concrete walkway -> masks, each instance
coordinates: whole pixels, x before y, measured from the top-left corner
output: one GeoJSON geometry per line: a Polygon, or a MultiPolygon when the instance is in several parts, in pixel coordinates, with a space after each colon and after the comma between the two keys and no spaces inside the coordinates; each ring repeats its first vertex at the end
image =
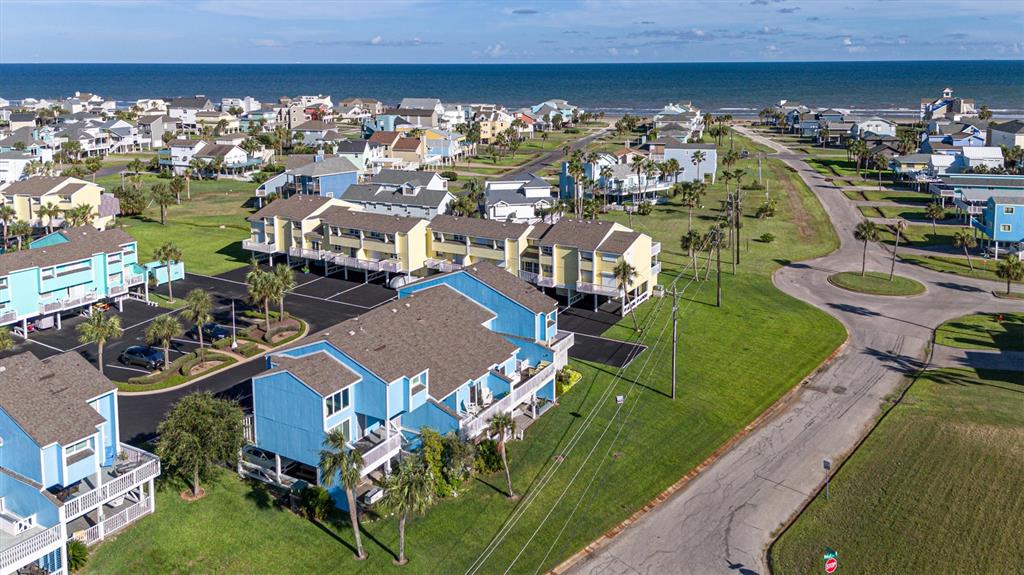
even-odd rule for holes
{"type": "MultiPolygon", "coordinates": [[[[849,342],[830,364],[799,389],[795,398],[780,413],[747,436],[676,494],[578,563],[574,572],[600,574],[622,573],[767,574],[766,551],[776,531],[793,517],[822,484],[822,459],[840,460],[855,446],[876,418],[885,397],[897,389],[906,376],[924,365],[933,328],[951,318],[975,312],[1023,310],[1024,303],[995,299],[990,292],[997,284],[943,274],[897,262],[897,273],[925,283],[928,292],[913,299],[863,295],[833,287],[825,280],[830,273],[860,268],[862,244],[853,238],[853,229],[864,217],[847,198],[789,149],[740,127],[736,128],[750,138],[777,151],[777,157],[797,171],[821,201],[840,237],[842,247],[828,256],[782,268],[774,276],[776,287],[837,317],[849,331],[849,342]]],[[[868,269],[889,270],[888,251],[871,244],[868,259],[868,269]]],[[[685,430],[680,430],[679,441],[685,441],[685,430]]]]}

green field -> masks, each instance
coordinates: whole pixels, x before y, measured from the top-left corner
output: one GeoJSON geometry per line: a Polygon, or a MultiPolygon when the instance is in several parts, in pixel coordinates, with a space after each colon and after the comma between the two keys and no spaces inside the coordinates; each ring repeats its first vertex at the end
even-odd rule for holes
{"type": "Polygon", "coordinates": [[[997,314],[987,313],[965,316],[951,320],[940,326],[936,332],[936,343],[953,347],[969,349],[998,349],[1014,351],[1024,351],[1024,313],[1011,313],[997,314]],[[998,320],[1002,314],[1002,322],[998,320]]]}
{"type": "MultiPolygon", "coordinates": [[[[90,573],[244,572],[248,573],[317,572],[329,561],[333,570],[369,573],[465,573],[517,507],[524,511],[480,573],[504,572],[523,549],[523,555],[510,569],[515,573],[549,569],[638,509],[699,464],[821,363],[846,338],[842,326],[834,318],[775,289],[770,274],[782,264],[821,255],[837,248],[837,239],[822,208],[795,173],[772,159],[765,172],[779,201],[777,217],[760,221],[751,216],[759,204],[753,191],[745,207],[743,234],[752,238],[771,231],[777,238],[771,243],[744,242],[743,261],[735,277],[724,249],[723,308],[714,307],[714,281],[689,283],[680,297],[681,322],[678,400],[669,401],[671,353],[669,347],[670,301],[656,297],[639,308],[637,316],[644,329],[638,340],[650,347],[619,376],[608,366],[572,361],[572,366],[583,374],[583,380],[560,398],[559,405],[527,429],[524,441],[510,443],[509,456],[516,489],[523,497],[514,504],[501,493],[502,476],[480,477],[456,498],[443,501],[409,526],[409,565],[398,569],[390,563],[398,545],[394,519],[372,521],[364,538],[370,557],[363,565],[352,560],[350,531],[342,527],[323,530],[266,506],[266,497],[229,478],[205,500],[189,505],[174,500],[176,491],[163,491],[157,513],[96,550],[90,573]],[[625,397],[621,407],[614,400],[616,394],[625,397]]],[[[678,241],[686,225],[686,210],[674,202],[647,216],[633,216],[634,228],[651,234],[663,244],[661,284],[669,284],[688,260],[678,241]]],[[[721,183],[714,185],[694,221],[702,232],[714,218],[725,191],[721,183]]],[[[606,332],[611,337],[635,339],[630,316],[606,332]]],[[[754,174],[756,160],[742,160],[739,166],[754,174]]],[[[683,290],[692,274],[688,270],[677,285],[683,290]]],[[[612,218],[625,221],[625,214],[615,213],[612,218]]]]}
{"type": "MultiPolygon", "coordinates": [[[[936,271],[989,280],[1002,283],[1003,287],[999,289],[1005,293],[1005,280],[999,278],[996,274],[996,261],[989,259],[984,259],[977,255],[972,256],[971,262],[975,270],[972,272],[967,259],[963,257],[942,256],[899,255],[900,261],[917,265],[936,271]]],[[[1013,282],[1018,284],[1022,282],[1013,282]]]]}
{"type": "MultiPolygon", "coordinates": [[[[245,219],[253,211],[243,206],[252,195],[256,184],[229,180],[192,180],[191,185],[191,200],[183,199],[182,204],[168,206],[167,225],[161,225],[158,205],[151,206],[139,217],[118,217],[117,224],[139,241],[140,260],[148,261],[156,247],[167,241],[174,241],[182,251],[187,272],[214,275],[245,265],[249,260],[249,254],[241,248],[241,240],[249,237],[249,226],[245,219]]],[[[97,183],[111,190],[121,182],[117,175],[97,179],[97,183]]],[[[168,182],[148,175],[144,180],[144,185],[149,186],[156,182],[168,182]]]]}
{"type": "Polygon", "coordinates": [[[821,573],[823,549],[826,545],[839,553],[840,573],[1003,573],[1015,571],[1024,559],[1024,499],[1020,495],[1020,479],[1024,472],[1024,382],[1021,372],[975,372],[969,369],[945,369],[929,372],[915,383],[902,403],[894,407],[857,452],[836,473],[831,482],[831,501],[819,494],[798,519],[775,543],[770,553],[772,572],[778,575],[821,573]]]}
{"type": "MultiPolygon", "coordinates": [[[[971,230],[970,228],[953,225],[938,225],[934,227],[929,223],[911,223],[900,235],[900,246],[910,246],[918,248],[924,248],[938,246],[953,246],[953,235],[960,230],[971,230]]],[[[887,226],[880,226],[880,242],[893,246],[895,242],[895,233],[887,226]]]]}
{"type": "MultiPolygon", "coordinates": [[[[859,206],[859,211],[867,217],[896,218],[902,218],[910,221],[927,222],[930,226],[930,220],[925,216],[925,206],[859,206]]],[[[944,220],[941,219],[936,222],[941,224],[944,220]]]]}
{"type": "Polygon", "coordinates": [[[930,194],[911,191],[865,190],[846,189],[842,192],[850,199],[856,201],[888,201],[902,203],[925,204],[933,202],[935,197],[930,194]]]}
{"type": "Polygon", "coordinates": [[[916,280],[896,275],[890,281],[888,273],[869,271],[862,276],[859,272],[840,272],[829,276],[828,281],[838,287],[852,291],[874,295],[895,296],[906,296],[922,294],[925,290],[925,286],[916,280]]]}

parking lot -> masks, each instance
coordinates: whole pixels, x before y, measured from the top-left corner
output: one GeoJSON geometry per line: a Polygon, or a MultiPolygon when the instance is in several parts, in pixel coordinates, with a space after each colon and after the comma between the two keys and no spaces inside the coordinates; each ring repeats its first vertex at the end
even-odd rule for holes
{"type": "Polygon", "coordinates": [[[602,305],[597,311],[576,307],[560,307],[558,326],[560,330],[570,331],[575,334],[574,346],[568,351],[570,357],[586,361],[600,363],[618,368],[626,366],[647,348],[642,345],[605,337],[601,335],[622,318],[608,309],[619,304],[602,305]]]}

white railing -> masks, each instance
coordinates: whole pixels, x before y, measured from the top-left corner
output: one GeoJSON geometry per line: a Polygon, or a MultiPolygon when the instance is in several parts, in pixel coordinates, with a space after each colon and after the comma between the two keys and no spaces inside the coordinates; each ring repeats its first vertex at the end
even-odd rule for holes
{"type": "Polygon", "coordinates": [[[539,277],[536,282],[537,285],[543,287],[555,287],[556,285],[554,277],[539,277]]]}
{"type": "Polygon", "coordinates": [[[524,270],[519,270],[518,274],[519,278],[527,282],[536,284],[538,282],[539,276],[537,273],[524,270]]]}
{"type": "Polygon", "coordinates": [[[115,478],[109,482],[64,503],[63,507],[65,520],[70,520],[91,510],[108,500],[121,496],[140,485],[144,482],[160,474],[160,462],[158,458],[146,452],[121,444],[122,453],[126,453],[129,461],[146,461],[140,465],[123,475],[115,478]]]}
{"type": "Polygon", "coordinates": [[[62,300],[56,300],[56,301],[45,303],[41,306],[41,311],[43,314],[50,313],[55,311],[59,311],[62,307],[62,300]]]}
{"type": "Polygon", "coordinates": [[[349,256],[339,255],[333,255],[333,261],[339,265],[362,270],[373,271],[386,271],[395,273],[402,272],[403,268],[401,262],[394,260],[364,260],[349,256]]]}
{"type": "Polygon", "coordinates": [[[121,284],[123,285],[119,285],[111,286],[108,291],[108,296],[114,296],[121,295],[127,292],[129,286],[121,284]]]}
{"type": "Polygon", "coordinates": [[[33,561],[43,554],[48,548],[61,543],[61,525],[56,525],[29,538],[24,541],[4,550],[0,551],[0,571],[5,571],[11,567],[33,561]]]}
{"type": "Polygon", "coordinates": [[[0,313],[0,324],[7,323],[13,321],[17,318],[17,314],[16,310],[12,310],[0,313]]]}
{"type": "Polygon", "coordinates": [[[661,253],[662,246],[660,242],[652,242],[652,248],[651,252],[652,256],[656,256],[661,253]]]}
{"type": "Polygon", "coordinates": [[[72,535],[72,537],[88,545],[93,545],[109,535],[113,534],[146,515],[152,513],[152,495],[147,495],[138,502],[105,519],[99,524],[72,535]],[[103,534],[101,537],[101,524],[103,534]]]}
{"type": "Polygon", "coordinates": [[[321,250],[316,250],[304,249],[300,247],[293,246],[288,249],[288,254],[293,257],[299,257],[316,260],[321,260],[323,253],[321,250]]]}
{"type": "Polygon", "coordinates": [[[603,295],[613,297],[620,295],[620,291],[617,287],[584,282],[576,282],[576,289],[578,292],[585,293],[603,295]]]}
{"type": "Polygon", "coordinates": [[[428,269],[434,269],[443,272],[452,272],[460,269],[464,266],[460,264],[441,259],[429,259],[425,262],[428,269]]]}
{"type": "Polygon", "coordinates": [[[129,287],[141,284],[145,282],[145,276],[141,274],[129,274],[124,276],[124,285],[129,287]]]}
{"type": "Polygon", "coordinates": [[[544,385],[549,378],[553,377],[557,369],[554,364],[549,364],[540,370],[526,381],[513,388],[511,392],[478,413],[474,418],[463,423],[462,430],[463,436],[467,439],[472,439],[481,433],[489,424],[489,419],[499,412],[509,412],[522,402],[526,398],[531,396],[544,385]]]}
{"type": "Polygon", "coordinates": [[[251,413],[243,417],[243,432],[244,440],[250,444],[255,444],[254,423],[254,417],[251,413]]]}
{"type": "Polygon", "coordinates": [[[574,344],[574,338],[575,334],[573,332],[563,331],[559,330],[556,335],[555,338],[551,340],[549,346],[553,351],[558,352],[571,348],[574,344]]]}
{"type": "Polygon", "coordinates": [[[646,301],[650,296],[650,292],[644,292],[633,298],[626,298],[629,299],[628,303],[624,302],[623,309],[623,314],[628,313],[646,301]]]}
{"type": "Polygon", "coordinates": [[[255,251],[263,253],[273,253],[277,251],[276,245],[275,244],[259,242],[252,240],[242,240],[242,246],[244,250],[255,251]]]}
{"type": "Polygon", "coordinates": [[[656,275],[660,273],[662,269],[662,263],[659,261],[652,263],[651,270],[651,275],[656,275]]]}
{"type": "Polygon", "coordinates": [[[361,477],[365,477],[384,462],[398,454],[401,448],[403,437],[400,431],[391,431],[392,435],[379,444],[374,446],[363,454],[364,467],[361,473],[361,477]]]}

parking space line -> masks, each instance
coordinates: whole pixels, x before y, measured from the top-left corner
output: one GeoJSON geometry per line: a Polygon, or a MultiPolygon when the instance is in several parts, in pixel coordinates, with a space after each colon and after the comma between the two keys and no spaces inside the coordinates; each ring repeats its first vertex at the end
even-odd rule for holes
{"type": "Polygon", "coordinates": [[[316,282],[325,278],[319,277],[318,277],[311,280],[309,281],[295,286],[292,291],[296,290],[302,287],[316,282]]]}
{"type": "MultiPolygon", "coordinates": [[[[172,338],[171,340],[172,342],[181,343],[198,346],[198,342],[190,339],[178,338],[172,338]]],[[[209,342],[204,341],[204,347],[209,347],[209,342]]]]}
{"type": "MultiPolygon", "coordinates": [[[[290,292],[289,295],[298,297],[302,297],[327,302],[368,310],[373,309],[387,301],[391,301],[394,297],[391,298],[374,306],[367,306],[346,302],[333,300],[301,293],[290,292]]],[[[245,286],[246,283],[202,274],[190,274],[196,276],[235,284],[245,286]]]]}
{"type": "Polygon", "coordinates": [[[366,284],[360,284],[358,285],[357,285],[329,296],[327,299],[331,299],[338,296],[349,292],[359,288],[366,284]]]}
{"type": "Polygon", "coordinates": [[[152,373],[142,369],[125,366],[118,365],[114,364],[105,364],[105,367],[125,370],[147,374],[152,373]]]}
{"type": "MultiPolygon", "coordinates": [[[[170,310],[165,312],[151,318],[126,327],[122,327],[122,332],[124,332],[140,326],[144,325],[153,321],[159,317],[166,315],[177,313],[182,310],[170,310]]],[[[89,343],[82,343],[66,351],[73,351],[91,344],[89,343]]]]}
{"type": "MultiPolygon", "coordinates": [[[[30,338],[26,341],[37,344],[55,351],[59,353],[63,353],[66,351],[73,351],[71,350],[63,350],[58,348],[39,341],[30,338]]],[[[71,348],[74,349],[76,348],[71,348]]]]}

